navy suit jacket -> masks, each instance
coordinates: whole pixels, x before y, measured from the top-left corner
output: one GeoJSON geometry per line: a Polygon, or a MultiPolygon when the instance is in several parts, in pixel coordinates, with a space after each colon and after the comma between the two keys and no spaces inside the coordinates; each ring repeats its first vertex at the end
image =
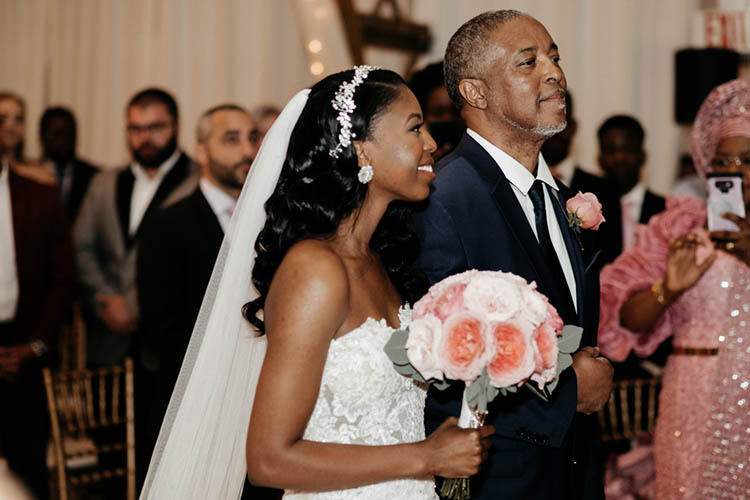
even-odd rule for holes
{"type": "MultiPolygon", "coordinates": [[[[598,256],[591,231],[582,231],[578,238],[568,226],[563,207],[572,192],[558,181],[558,203],[551,189],[555,211],[575,276],[577,295],[577,312],[566,307],[562,293],[567,293],[567,283],[555,283],[545,263],[541,248],[509,182],[490,155],[468,135],[464,135],[456,150],[438,163],[431,193],[424,209],[415,215],[415,229],[420,237],[422,248],[418,263],[433,283],[451,275],[473,269],[511,272],[537,284],[539,291],[547,296],[566,323],[584,327],[583,345],[595,345],[599,309],[598,269],[594,264],[598,256]]],[[[487,422],[495,426],[499,441],[494,444],[485,474],[493,475],[492,468],[507,469],[522,461],[519,454],[524,447],[535,449],[531,454],[558,453],[561,446],[572,451],[570,430],[574,416],[577,399],[577,386],[574,371],[570,368],[561,373],[561,379],[549,402],[544,402],[526,390],[520,390],[517,394],[498,398],[490,404],[487,422]]],[[[426,426],[429,433],[445,417],[459,414],[461,388],[443,393],[431,389],[427,404],[426,426]]],[[[544,459],[535,458],[527,467],[545,467],[544,459]]],[[[499,491],[489,493],[480,492],[480,498],[491,498],[499,491]]],[[[530,481],[537,481],[544,475],[530,474],[530,481]]],[[[545,474],[554,473],[548,469],[545,474]]]]}

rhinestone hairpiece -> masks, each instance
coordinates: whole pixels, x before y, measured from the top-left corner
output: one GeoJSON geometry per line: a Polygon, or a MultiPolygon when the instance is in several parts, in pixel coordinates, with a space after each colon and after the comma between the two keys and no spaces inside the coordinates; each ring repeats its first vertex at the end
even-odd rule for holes
{"type": "Polygon", "coordinates": [[[356,108],[354,101],[354,96],[355,90],[367,77],[370,71],[380,69],[373,66],[364,65],[354,67],[354,78],[349,82],[344,82],[340,85],[331,102],[333,108],[339,112],[337,119],[341,127],[338,138],[338,142],[336,146],[328,151],[331,157],[338,158],[344,147],[348,147],[356,136],[351,130],[351,114],[356,108]]]}

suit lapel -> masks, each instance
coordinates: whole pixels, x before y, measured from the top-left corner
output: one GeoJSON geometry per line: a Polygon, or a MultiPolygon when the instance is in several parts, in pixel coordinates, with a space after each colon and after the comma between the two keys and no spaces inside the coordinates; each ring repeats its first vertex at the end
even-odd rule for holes
{"type": "MultiPolygon", "coordinates": [[[[494,160],[477,142],[466,135],[455,152],[464,156],[484,180],[494,185],[492,195],[503,217],[510,228],[512,233],[528,258],[528,263],[533,267],[540,292],[548,296],[550,300],[558,309],[571,301],[560,292],[567,292],[567,284],[557,284],[552,278],[552,274],[548,270],[541,247],[529,224],[527,217],[520,205],[510,183],[494,160]],[[564,285],[565,289],[559,287],[564,285]]],[[[561,311],[560,314],[569,322],[576,316],[574,311],[561,311]]]]}
{"type": "Polygon", "coordinates": [[[566,205],[569,194],[560,182],[556,181],[559,189],[556,196],[552,196],[555,213],[566,247],[573,271],[576,284],[576,302],[578,305],[577,314],[580,325],[583,321],[584,288],[585,284],[584,276],[586,267],[584,265],[582,244],[573,232],[568,223],[566,214],[567,209],[562,208],[566,205]]]}
{"type": "Polygon", "coordinates": [[[134,235],[136,241],[140,233],[141,229],[153,214],[153,212],[157,211],[167,197],[179,184],[183,182],[188,175],[188,170],[189,158],[182,152],[178,160],[161,182],[157,190],[148,206],[134,235]]]}
{"type": "Polygon", "coordinates": [[[135,179],[133,174],[128,166],[123,171],[118,174],[116,184],[116,201],[117,213],[123,240],[128,248],[131,246],[132,240],[129,233],[130,213],[131,201],[134,183],[135,179]]]}
{"type": "Polygon", "coordinates": [[[200,188],[197,188],[193,195],[191,196],[195,214],[197,227],[203,228],[206,232],[206,236],[205,240],[210,242],[217,241],[222,242],[224,233],[217,217],[210,205],[203,194],[200,188]]]}
{"type": "Polygon", "coordinates": [[[28,216],[32,207],[30,204],[33,198],[27,193],[24,184],[14,171],[10,168],[9,173],[8,181],[11,203],[11,215],[13,226],[14,245],[16,254],[16,265],[17,271],[20,275],[19,267],[27,254],[27,243],[25,237],[26,232],[23,228],[28,228],[33,221],[29,220],[28,216]]]}

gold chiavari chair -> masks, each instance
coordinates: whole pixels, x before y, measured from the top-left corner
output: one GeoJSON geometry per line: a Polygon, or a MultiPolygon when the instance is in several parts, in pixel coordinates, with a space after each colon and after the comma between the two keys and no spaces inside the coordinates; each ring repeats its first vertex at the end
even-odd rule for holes
{"type": "Polygon", "coordinates": [[[43,373],[50,417],[57,480],[58,500],[65,500],[86,497],[78,494],[92,485],[115,481],[123,482],[124,499],[135,500],[135,445],[133,379],[133,361],[128,357],[123,365],[93,370],[66,370],[55,372],[45,368],[43,373]]]}

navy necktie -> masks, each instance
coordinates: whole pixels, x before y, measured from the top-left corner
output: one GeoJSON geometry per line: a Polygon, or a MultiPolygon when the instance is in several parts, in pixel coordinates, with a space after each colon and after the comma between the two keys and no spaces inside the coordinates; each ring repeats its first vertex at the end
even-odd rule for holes
{"type": "Polygon", "coordinates": [[[558,257],[551,240],[547,221],[543,182],[536,179],[528,193],[533,205],[535,214],[535,223],[538,240],[541,247],[548,270],[551,271],[553,279],[558,286],[565,299],[567,306],[571,307],[571,311],[575,311],[574,304],[570,295],[570,290],[558,257]]]}

